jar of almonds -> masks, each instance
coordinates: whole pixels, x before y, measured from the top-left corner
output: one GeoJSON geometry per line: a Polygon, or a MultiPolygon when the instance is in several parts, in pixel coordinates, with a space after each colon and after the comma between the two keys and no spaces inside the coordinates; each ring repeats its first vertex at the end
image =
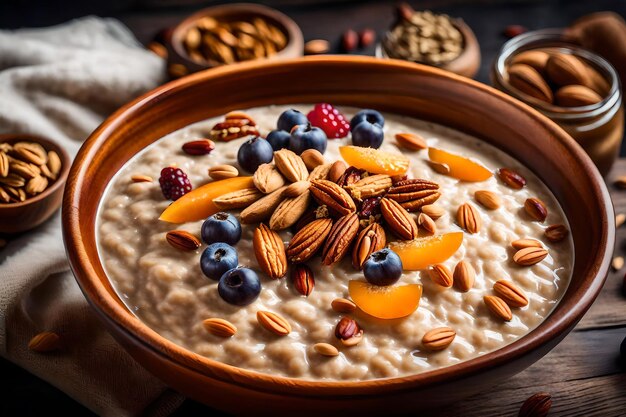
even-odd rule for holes
{"type": "Polygon", "coordinates": [[[578,46],[564,36],[562,31],[552,29],[531,32],[515,37],[504,45],[492,68],[491,80],[495,87],[530,105],[554,121],[573,137],[586,151],[603,175],[607,174],[618,155],[623,135],[624,123],[622,100],[619,78],[614,68],[603,58],[578,46]]]}

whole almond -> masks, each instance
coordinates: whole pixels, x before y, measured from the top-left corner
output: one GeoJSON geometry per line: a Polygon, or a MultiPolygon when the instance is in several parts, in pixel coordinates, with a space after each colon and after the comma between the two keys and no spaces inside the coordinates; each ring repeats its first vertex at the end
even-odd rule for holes
{"type": "Polygon", "coordinates": [[[228,193],[215,198],[211,201],[221,210],[230,210],[244,208],[249,206],[264,196],[265,195],[255,187],[246,188],[228,193]]]}
{"type": "Polygon", "coordinates": [[[590,66],[586,65],[588,75],[590,79],[590,83],[589,87],[596,92],[599,96],[604,97],[610,92],[611,86],[605,77],[600,74],[600,73],[590,66]]]}
{"type": "Polygon", "coordinates": [[[296,197],[306,192],[309,188],[311,184],[308,180],[301,180],[303,181],[298,181],[291,184],[287,186],[283,192],[284,197],[296,197]]]}
{"type": "Polygon", "coordinates": [[[546,237],[549,241],[554,243],[562,241],[569,233],[569,231],[565,225],[561,224],[555,224],[551,225],[545,229],[544,233],[546,237]]]}
{"type": "Polygon", "coordinates": [[[422,339],[422,343],[423,347],[429,350],[433,351],[437,351],[445,349],[452,343],[457,333],[452,329],[448,327],[439,327],[441,328],[436,328],[429,331],[425,334],[422,339]]]}
{"type": "Polygon", "coordinates": [[[535,220],[541,222],[545,221],[548,214],[547,208],[541,200],[537,198],[529,198],[525,201],[524,206],[525,210],[528,215],[535,220]]]}
{"type": "Polygon", "coordinates": [[[385,197],[381,199],[380,206],[382,216],[392,232],[401,239],[406,240],[411,240],[418,237],[418,228],[416,223],[412,216],[396,201],[385,197]]]}
{"type": "Polygon", "coordinates": [[[221,165],[217,165],[213,167],[208,170],[208,174],[211,178],[215,180],[219,180],[236,177],[239,175],[238,169],[230,165],[223,164],[221,165]]]}
{"type": "Polygon", "coordinates": [[[450,167],[446,164],[437,162],[429,160],[427,162],[431,169],[436,172],[443,175],[448,175],[450,172],[450,167]]]}
{"type": "Polygon", "coordinates": [[[355,268],[360,270],[363,264],[371,254],[384,248],[386,244],[386,238],[384,229],[379,223],[372,223],[363,229],[356,238],[352,253],[352,263],[355,268]]]}
{"type": "Polygon", "coordinates": [[[452,286],[454,281],[453,274],[448,267],[443,264],[436,264],[432,265],[429,271],[429,275],[432,281],[441,286],[448,288],[452,286]]]}
{"type": "Polygon", "coordinates": [[[308,169],[312,170],[316,167],[325,163],[326,162],[323,155],[319,151],[315,149],[308,149],[302,152],[301,157],[305,164],[308,169]]]}
{"type": "Polygon", "coordinates": [[[46,331],[36,335],[29,341],[28,348],[32,351],[39,353],[45,353],[57,351],[62,348],[62,343],[61,338],[58,334],[54,332],[46,331]]]}
{"type": "Polygon", "coordinates": [[[516,171],[510,168],[502,168],[497,171],[497,175],[504,184],[511,188],[519,190],[523,188],[526,184],[526,179],[520,174],[516,171]]]}
{"type": "Polygon", "coordinates": [[[306,180],[308,176],[308,171],[304,162],[300,156],[287,149],[281,149],[281,150],[274,152],[274,159],[276,167],[283,175],[288,180],[291,182],[306,180]]]}
{"type": "Polygon", "coordinates": [[[202,323],[206,330],[210,333],[216,336],[226,338],[234,336],[237,331],[237,329],[233,324],[226,320],[219,318],[210,318],[203,321],[202,323]]]}
{"type": "Polygon", "coordinates": [[[338,349],[334,346],[330,344],[326,343],[316,343],[313,347],[314,351],[323,356],[324,356],[332,357],[340,355],[338,349]]]}
{"type": "Polygon", "coordinates": [[[513,307],[523,307],[529,304],[528,299],[522,290],[513,283],[513,282],[505,280],[499,280],[494,283],[493,288],[494,292],[510,306],[513,307]]]}
{"type": "Polygon", "coordinates": [[[467,292],[474,286],[476,273],[474,269],[470,263],[464,260],[459,261],[454,270],[453,277],[453,281],[456,288],[463,292],[467,292]]]}
{"type": "Polygon", "coordinates": [[[278,314],[267,311],[258,311],[256,316],[259,323],[263,327],[267,330],[277,335],[281,336],[285,336],[291,332],[291,327],[288,321],[278,314]]]}
{"type": "Polygon", "coordinates": [[[557,53],[552,55],[551,55],[546,64],[546,72],[551,81],[560,86],[575,84],[586,86],[591,86],[591,81],[586,66],[580,59],[570,54],[557,53]]]}
{"type": "Polygon", "coordinates": [[[519,239],[512,242],[511,241],[511,246],[516,249],[518,250],[531,247],[539,248],[543,248],[543,246],[541,242],[535,239],[527,238],[522,238],[524,239],[519,239]]]}
{"type": "Polygon", "coordinates": [[[296,197],[290,198],[286,198],[280,202],[271,216],[269,221],[269,225],[272,230],[283,230],[295,224],[298,220],[306,211],[310,201],[310,191],[306,190],[303,193],[296,197]]]}
{"type": "Polygon", "coordinates": [[[424,230],[425,230],[428,235],[433,235],[435,234],[437,230],[436,225],[434,221],[431,217],[426,214],[422,212],[418,216],[418,225],[424,230]]]}
{"type": "Polygon", "coordinates": [[[315,200],[321,205],[326,205],[330,211],[339,216],[343,216],[356,211],[356,206],[352,198],[348,193],[348,192],[335,183],[327,180],[317,180],[311,182],[310,192],[311,192],[315,200]]]}
{"type": "Polygon", "coordinates": [[[467,232],[472,234],[477,233],[480,231],[482,224],[482,220],[480,214],[476,208],[469,203],[464,203],[458,208],[457,213],[457,222],[461,228],[465,229],[467,232]]]}
{"type": "Polygon", "coordinates": [[[201,242],[197,237],[190,233],[186,231],[180,230],[175,230],[166,233],[166,239],[169,244],[173,247],[180,250],[187,251],[192,251],[197,249],[201,246],[201,242]]]}
{"type": "Polygon", "coordinates": [[[356,238],[359,227],[359,219],[357,213],[351,213],[340,218],[332,227],[324,245],[322,253],[322,263],[325,265],[331,265],[341,260],[347,252],[352,242],[356,238]]]}
{"type": "Polygon", "coordinates": [[[327,53],[330,49],[330,45],[328,41],[323,39],[315,39],[309,41],[305,43],[304,48],[304,53],[307,55],[312,55],[323,54],[327,53]]]}
{"type": "Polygon", "coordinates": [[[401,147],[406,149],[416,151],[428,148],[426,141],[419,135],[414,133],[398,133],[394,136],[396,140],[401,147]]]}
{"type": "Polygon", "coordinates": [[[272,279],[277,279],[286,275],[287,271],[287,261],[284,243],[278,234],[274,231],[269,229],[265,224],[261,223],[254,231],[253,242],[254,253],[260,268],[272,279]]]}
{"type": "Polygon", "coordinates": [[[29,180],[25,187],[26,193],[32,196],[40,193],[44,191],[48,185],[48,179],[41,175],[37,175],[29,180]]]}
{"type": "Polygon", "coordinates": [[[502,198],[497,194],[491,191],[485,190],[479,190],[474,193],[474,197],[481,205],[487,209],[491,210],[495,210],[501,207],[502,203],[502,198]]]}
{"type": "Polygon", "coordinates": [[[268,194],[285,185],[285,179],[277,169],[274,164],[261,164],[253,174],[253,182],[256,188],[264,194],[268,194]]]}
{"type": "Polygon", "coordinates": [[[530,96],[538,100],[543,101],[551,104],[553,100],[553,95],[550,88],[539,72],[529,65],[523,64],[514,64],[508,68],[509,83],[518,90],[525,94],[530,96]]]}
{"type": "Polygon", "coordinates": [[[311,258],[325,242],[331,230],[333,222],[330,218],[320,218],[309,223],[297,232],[292,238],[287,249],[287,256],[289,260],[294,263],[304,262],[311,258]]]}
{"type": "Polygon", "coordinates": [[[528,247],[523,249],[518,250],[514,255],[514,261],[518,264],[524,266],[530,266],[542,261],[548,254],[548,251],[543,248],[532,247],[528,247]]]}
{"type": "Polygon", "coordinates": [[[334,311],[345,314],[350,313],[356,310],[356,305],[353,301],[343,298],[336,298],[331,302],[331,306],[334,311]]]}
{"type": "Polygon", "coordinates": [[[215,148],[215,144],[211,140],[207,139],[199,139],[193,141],[187,142],[182,145],[182,150],[189,155],[204,155],[208,154],[215,148]]]}
{"type": "Polygon", "coordinates": [[[590,88],[580,85],[568,85],[560,88],[555,94],[555,100],[557,105],[564,107],[577,107],[593,105],[602,101],[602,98],[594,91],[590,88]]]}
{"type": "Polygon", "coordinates": [[[518,417],[547,417],[549,413],[552,404],[551,395],[545,392],[541,392],[532,395],[523,403],[518,413],[518,417]]]}
{"type": "Polygon", "coordinates": [[[492,314],[496,316],[505,321],[509,321],[512,320],[512,313],[509,307],[504,300],[497,296],[490,296],[488,295],[483,297],[484,302],[492,314]]]}
{"type": "Polygon", "coordinates": [[[328,178],[331,182],[337,183],[347,169],[347,166],[343,161],[339,160],[332,164],[329,171],[328,178]]]}
{"type": "Polygon", "coordinates": [[[40,144],[32,142],[19,142],[14,144],[13,145],[13,151],[17,157],[23,161],[31,163],[37,166],[46,164],[48,159],[48,155],[44,148],[40,144]]]}
{"type": "Polygon", "coordinates": [[[532,50],[522,52],[512,57],[511,62],[512,65],[517,64],[525,64],[530,66],[534,68],[537,72],[541,74],[545,74],[545,67],[549,58],[549,54],[545,52],[541,51],[532,50]]]}
{"type": "Polygon", "coordinates": [[[303,264],[298,264],[293,267],[291,274],[291,278],[295,288],[298,293],[304,296],[308,297],[312,292],[314,288],[315,284],[314,275],[311,269],[307,266],[303,264]]]}
{"type": "Polygon", "coordinates": [[[0,177],[4,177],[8,176],[9,172],[9,167],[10,165],[8,157],[6,153],[2,151],[0,151],[0,177]]]}
{"type": "Polygon", "coordinates": [[[245,224],[250,224],[263,221],[269,218],[274,213],[276,209],[285,198],[282,196],[283,192],[286,187],[282,187],[256,201],[242,211],[240,215],[240,221],[245,224]]]}
{"type": "Polygon", "coordinates": [[[427,215],[433,219],[434,220],[436,220],[446,214],[446,210],[443,207],[431,204],[429,204],[421,207],[421,212],[427,215]]]}
{"type": "Polygon", "coordinates": [[[317,180],[327,180],[329,176],[330,171],[332,164],[324,164],[316,166],[310,173],[307,179],[309,182],[317,180]]]}
{"type": "Polygon", "coordinates": [[[131,181],[136,183],[141,182],[153,182],[153,181],[152,177],[142,174],[133,174],[131,177],[131,181]]]}

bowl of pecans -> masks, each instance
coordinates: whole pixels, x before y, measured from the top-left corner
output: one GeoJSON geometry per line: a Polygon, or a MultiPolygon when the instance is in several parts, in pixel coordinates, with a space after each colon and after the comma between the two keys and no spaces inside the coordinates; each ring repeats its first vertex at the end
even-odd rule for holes
{"type": "Polygon", "coordinates": [[[70,159],[66,152],[58,145],[48,139],[29,135],[0,135],[0,233],[18,233],[34,228],[48,219],[60,206],[63,193],[63,187],[69,171],[70,159]]]}
{"type": "Polygon", "coordinates": [[[168,47],[169,69],[170,75],[174,78],[213,67],[258,59],[269,59],[292,58],[301,56],[303,51],[303,38],[301,30],[293,20],[278,11],[262,5],[241,3],[221,5],[204,9],[186,18],[173,29],[168,47]]]}

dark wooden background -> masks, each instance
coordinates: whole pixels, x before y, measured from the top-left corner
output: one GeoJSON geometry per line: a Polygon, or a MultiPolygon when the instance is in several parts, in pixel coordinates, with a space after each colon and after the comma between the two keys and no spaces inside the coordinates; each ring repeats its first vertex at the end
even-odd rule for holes
{"type": "MultiPolygon", "coordinates": [[[[555,397],[552,415],[609,416],[626,416],[626,380],[625,367],[619,360],[619,344],[626,335],[626,299],[621,293],[622,270],[611,274],[601,296],[576,329],[551,353],[532,367],[493,390],[431,414],[445,416],[515,416],[525,398],[537,391],[548,391],[555,397]]],[[[417,8],[426,8],[463,18],[474,30],[481,46],[483,58],[477,80],[488,83],[489,66],[506,39],[501,33],[507,25],[518,24],[534,29],[566,26],[576,18],[593,11],[612,10],[626,17],[626,0],[579,0],[541,1],[537,0],[511,1],[427,0],[410,2],[417,8]]],[[[0,29],[54,25],[87,14],[116,17],[128,25],[141,42],[147,43],[161,29],[172,25],[200,7],[219,3],[188,0],[0,0],[0,29]]],[[[341,34],[347,29],[374,28],[380,35],[391,25],[395,1],[349,1],[275,0],[262,2],[274,6],[291,16],[301,27],[306,40],[321,38],[329,40],[337,53],[341,34]]],[[[76,415],[89,416],[90,412],[58,390],[7,361],[0,359],[0,384],[1,388],[0,416],[76,415]]],[[[186,401],[174,416],[201,415],[216,415],[210,409],[192,401],[186,401]]],[[[614,190],[611,186],[617,212],[626,212],[626,192],[614,190]]],[[[623,243],[626,231],[618,231],[618,251],[623,257],[626,253],[626,247],[623,243]]],[[[619,162],[611,176],[626,174],[626,160],[619,162]]],[[[372,48],[357,53],[373,55],[372,48]]]]}

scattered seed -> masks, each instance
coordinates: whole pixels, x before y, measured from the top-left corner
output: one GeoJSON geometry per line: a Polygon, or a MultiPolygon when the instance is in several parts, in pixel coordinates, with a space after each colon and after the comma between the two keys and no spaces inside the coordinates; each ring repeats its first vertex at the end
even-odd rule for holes
{"type": "Polygon", "coordinates": [[[619,271],[624,265],[624,258],[620,256],[616,256],[618,257],[614,257],[612,261],[612,266],[614,270],[619,271]]]}

